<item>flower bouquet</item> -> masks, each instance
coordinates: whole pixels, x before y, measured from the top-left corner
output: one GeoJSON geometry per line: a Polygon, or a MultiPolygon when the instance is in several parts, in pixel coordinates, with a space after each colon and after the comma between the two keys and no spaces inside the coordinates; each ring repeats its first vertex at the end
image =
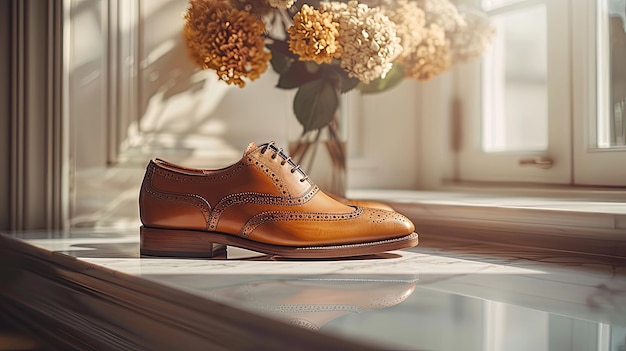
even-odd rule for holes
{"type": "Polygon", "coordinates": [[[340,120],[337,113],[341,94],[357,89],[364,94],[388,90],[407,78],[425,81],[449,69],[453,64],[466,61],[481,55],[493,35],[493,30],[485,16],[480,13],[459,8],[448,0],[368,0],[358,1],[274,0],[191,0],[184,15],[185,22],[184,33],[191,58],[202,69],[214,70],[220,80],[243,88],[247,82],[256,79],[271,66],[278,75],[277,87],[283,89],[297,89],[293,101],[293,113],[302,127],[301,142],[289,152],[301,165],[303,159],[312,153],[324,130],[330,143],[326,143],[332,162],[345,170],[345,147],[331,141],[339,141],[340,120]]]}

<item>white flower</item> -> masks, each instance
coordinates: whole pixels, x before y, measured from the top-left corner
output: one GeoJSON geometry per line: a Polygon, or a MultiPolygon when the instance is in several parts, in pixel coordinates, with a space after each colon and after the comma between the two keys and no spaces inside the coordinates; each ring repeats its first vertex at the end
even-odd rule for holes
{"type": "Polygon", "coordinates": [[[320,12],[329,12],[333,14],[333,20],[339,23],[339,41],[343,50],[340,64],[343,69],[347,71],[350,77],[355,77],[367,84],[375,79],[385,75],[392,68],[392,62],[401,52],[400,40],[396,33],[395,24],[377,8],[371,8],[354,0],[347,3],[329,2],[320,3],[320,12]]]}
{"type": "Polygon", "coordinates": [[[397,36],[401,39],[400,43],[403,49],[402,56],[408,55],[417,48],[422,41],[425,34],[426,14],[414,1],[402,0],[398,0],[381,6],[383,13],[389,17],[396,25],[397,36]]]}
{"type": "Polygon", "coordinates": [[[418,6],[423,9],[426,14],[426,25],[436,24],[442,28],[446,32],[451,32],[455,30],[460,26],[465,26],[465,21],[457,9],[457,7],[448,0],[417,0],[418,6]]]}
{"type": "Polygon", "coordinates": [[[450,49],[447,44],[444,29],[435,24],[431,24],[429,27],[425,28],[424,35],[424,39],[418,47],[414,48],[409,54],[402,57],[401,62],[404,66],[405,75],[416,80],[425,81],[447,70],[451,66],[450,53],[450,49]]]}
{"type": "Polygon", "coordinates": [[[495,33],[495,29],[490,23],[487,17],[482,13],[470,10],[460,9],[463,16],[467,24],[458,28],[449,35],[450,39],[450,44],[452,52],[452,58],[455,63],[460,62],[465,62],[472,59],[480,57],[486,49],[495,33]]]}

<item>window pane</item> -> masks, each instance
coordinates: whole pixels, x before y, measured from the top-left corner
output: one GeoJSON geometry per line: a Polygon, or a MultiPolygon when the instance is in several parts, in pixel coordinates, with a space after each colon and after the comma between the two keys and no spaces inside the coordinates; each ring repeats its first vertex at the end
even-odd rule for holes
{"type": "Polygon", "coordinates": [[[547,45],[546,5],[538,5],[504,13],[491,17],[492,22],[496,27],[496,37],[490,51],[485,56],[483,67],[483,150],[487,152],[528,151],[541,151],[547,149],[548,141],[547,45]]]}
{"type": "Polygon", "coordinates": [[[600,26],[607,28],[609,32],[599,31],[598,61],[601,63],[609,60],[608,71],[603,64],[598,64],[598,90],[599,106],[597,126],[597,132],[598,148],[626,147],[626,0],[600,0],[606,2],[601,5],[605,10],[600,12],[600,16],[608,16],[608,26],[605,19],[598,22],[600,26]],[[608,104],[608,109],[603,105],[608,104]]]}

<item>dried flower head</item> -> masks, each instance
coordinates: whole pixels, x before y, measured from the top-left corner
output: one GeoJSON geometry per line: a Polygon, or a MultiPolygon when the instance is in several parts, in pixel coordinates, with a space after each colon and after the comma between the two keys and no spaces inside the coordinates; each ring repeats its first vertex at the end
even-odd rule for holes
{"type": "Polygon", "coordinates": [[[447,44],[444,29],[435,24],[432,24],[424,30],[424,39],[418,47],[413,50],[407,55],[403,55],[399,61],[405,66],[405,76],[422,81],[426,81],[439,74],[445,71],[450,67],[451,63],[449,46],[447,44]]]}
{"type": "Polygon", "coordinates": [[[215,70],[220,80],[243,87],[245,83],[243,77],[253,80],[259,77],[267,68],[271,54],[264,49],[264,40],[262,36],[265,29],[263,22],[257,17],[247,12],[238,10],[232,7],[230,3],[218,0],[191,0],[184,15],[185,23],[184,33],[191,56],[195,63],[202,68],[215,70]]]}
{"type": "Polygon", "coordinates": [[[322,13],[312,7],[305,4],[297,14],[293,17],[293,25],[287,29],[289,36],[289,49],[294,53],[299,55],[300,60],[312,60],[319,64],[324,63],[330,63],[334,57],[339,57],[341,53],[340,47],[338,42],[339,32],[339,24],[333,21],[333,16],[329,13],[322,13]]]}
{"type": "Polygon", "coordinates": [[[384,14],[388,16],[390,20],[396,24],[396,28],[397,34],[400,39],[400,43],[403,48],[402,56],[407,55],[417,48],[423,39],[424,29],[426,22],[426,13],[419,7],[416,2],[407,0],[397,0],[380,6],[384,14]]]}
{"type": "Polygon", "coordinates": [[[350,77],[355,77],[367,84],[377,78],[385,75],[392,68],[392,62],[401,52],[400,40],[397,36],[394,23],[377,8],[369,8],[366,4],[361,4],[353,0],[347,3],[331,2],[321,2],[320,7],[320,13],[332,13],[334,21],[339,22],[339,41],[343,50],[340,64],[343,69],[347,71],[350,77]]]}
{"type": "Polygon", "coordinates": [[[460,26],[465,25],[465,21],[457,9],[455,5],[448,0],[417,0],[418,6],[423,9],[426,15],[426,24],[429,25],[434,23],[441,27],[446,32],[451,32],[456,30],[460,26]]]}
{"type": "Polygon", "coordinates": [[[293,4],[297,1],[295,0],[268,0],[269,5],[274,8],[281,9],[287,9],[293,6],[293,4]]]}
{"type": "Polygon", "coordinates": [[[495,29],[490,23],[487,17],[482,13],[476,11],[461,9],[461,13],[465,20],[467,25],[460,27],[449,35],[453,63],[464,62],[480,57],[486,49],[495,33],[495,29]]]}

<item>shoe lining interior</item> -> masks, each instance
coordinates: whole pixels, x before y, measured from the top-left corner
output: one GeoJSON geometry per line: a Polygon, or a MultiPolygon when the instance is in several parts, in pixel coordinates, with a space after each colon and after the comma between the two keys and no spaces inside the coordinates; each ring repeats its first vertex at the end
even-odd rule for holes
{"type": "Polygon", "coordinates": [[[211,173],[211,171],[207,170],[203,170],[199,169],[189,168],[177,165],[164,160],[158,158],[153,161],[160,166],[174,171],[185,173],[200,174],[204,174],[211,173]]]}

